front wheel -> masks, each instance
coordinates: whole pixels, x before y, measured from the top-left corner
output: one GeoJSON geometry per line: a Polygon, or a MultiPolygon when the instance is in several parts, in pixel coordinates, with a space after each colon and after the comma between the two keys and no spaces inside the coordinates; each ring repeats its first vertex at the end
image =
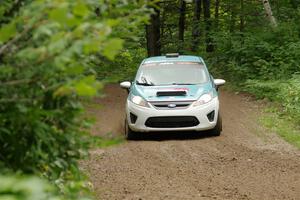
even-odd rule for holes
{"type": "Polygon", "coordinates": [[[136,133],[132,130],[130,128],[126,119],[125,120],[125,137],[127,140],[131,140],[136,138],[136,133]]]}
{"type": "Polygon", "coordinates": [[[222,131],[222,118],[219,112],[218,116],[217,123],[215,127],[213,127],[215,128],[211,130],[211,135],[216,136],[220,136],[220,135],[222,131]]]}

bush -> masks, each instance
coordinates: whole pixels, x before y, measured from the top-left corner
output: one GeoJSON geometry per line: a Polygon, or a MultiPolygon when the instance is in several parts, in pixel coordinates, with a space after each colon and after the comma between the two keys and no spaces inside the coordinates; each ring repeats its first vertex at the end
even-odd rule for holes
{"type": "Polygon", "coordinates": [[[37,177],[33,176],[16,176],[0,176],[0,200],[71,200],[75,199],[80,200],[88,200],[88,198],[72,197],[72,198],[60,195],[59,194],[55,187],[54,187],[48,182],[37,177]]]}
{"type": "Polygon", "coordinates": [[[129,50],[124,50],[119,54],[113,62],[108,60],[101,60],[99,59],[97,63],[94,63],[98,75],[98,79],[107,82],[116,82],[120,81],[127,80],[129,81],[134,79],[135,74],[139,66],[142,61],[146,56],[146,52],[145,49],[141,48],[135,48],[137,49],[129,50]]]}
{"type": "Polygon", "coordinates": [[[55,190],[46,182],[36,177],[28,177],[6,176],[0,176],[0,200],[39,200],[58,199],[62,199],[57,197],[54,193],[55,190]]]}
{"type": "Polygon", "coordinates": [[[75,198],[83,185],[81,181],[83,178],[77,166],[78,159],[84,158],[89,147],[90,139],[87,129],[89,125],[88,121],[83,117],[83,107],[81,103],[82,99],[93,97],[99,93],[102,85],[96,78],[97,74],[92,64],[93,60],[106,60],[111,62],[123,47],[123,41],[118,35],[115,26],[121,23],[129,23],[133,26],[147,19],[145,1],[132,2],[115,0],[103,3],[102,1],[67,0],[61,1],[42,0],[38,1],[25,1],[20,4],[20,10],[3,20],[3,13],[7,13],[4,9],[10,9],[15,1],[8,1],[0,7],[0,143],[0,170],[4,173],[11,173],[36,174],[50,180],[64,193],[75,198]]]}
{"type": "MultiPolygon", "coordinates": [[[[1,55],[0,77],[1,83],[0,94],[1,98],[0,113],[0,161],[2,165],[14,171],[20,170],[26,173],[39,173],[51,179],[61,178],[63,172],[76,167],[77,160],[81,158],[87,146],[87,135],[84,130],[85,121],[80,116],[82,109],[78,96],[94,96],[101,85],[95,80],[95,75],[90,71],[91,67],[87,65],[84,58],[99,51],[94,48],[93,43],[104,46],[116,40],[108,38],[108,33],[102,36],[101,43],[99,37],[88,33],[92,30],[99,33],[110,26],[100,26],[101,22],[96,21],[91,5],[81,2],[66,1],[62,3],[50,1],[35,1],[24,7],[19,16],[0,28],[0,44],[4,44],[1,55]],[[16,41],[15,44],[9,41],[16,41]]],[[[116,50],[122,47],[115,46],[116,50]]]]}
{"type": "Polygon", "coordinates": [[[254,94],[258,97],[261,98],[265,98],[265,97],[273,101],[280,102],[280,103],[283,107],[282,111],[292,118],[290,119],[296,120],[296,124],[300,124],[300,76],[296,74],[293,78],[287,81],[283,80],[271,81],[264,82],[255,80],[256,81],[247,81],[246,86],[246,91],[248,91],[254,94]]]}
{"type": "MultiPolygon", "coordinates": [[[[300,88],[299,86],[300,78],[299,74],[300,70],[300,58],[299,25],[292,21],[280,23],[279,27],[273,30],[258,31],[254,32],[250,31],[243,33],[243,37],[238,34],[233,34],[223,43],[218,44],[218,51],[209,57],[209,63],[213,63],[213,70],[223,75],[227,79],[242,90],[249,92],[255,95],[259,98],[266,98],[279,103],[282,107],[282,111],[293,119],[296,123],[300,123],[299,119],[300,115],[300,88]]],[[[225,34],[217,36],[223,38],[229,36],[225,34]]]]}

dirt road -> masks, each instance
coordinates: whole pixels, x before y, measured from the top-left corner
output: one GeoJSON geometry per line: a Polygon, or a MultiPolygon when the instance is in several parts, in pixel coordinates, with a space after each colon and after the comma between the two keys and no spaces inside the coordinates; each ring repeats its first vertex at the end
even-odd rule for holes
{"type": "MultiPolygon", "coordinates": [[[[87,171],[94,186],[98,199],[228,199],[252,199],[256,200],[267,199],[300,199],[300,152],[274,134],[267,131],[258,124],[257,119],[260,114],[261,105],[245,96],[221,91],[221,104],[223,120],[223,131],[221,137],[210,137],[204,133],[186,133],[152,134],[142,140],[126,142],[120,145],[104,149],[96,149],[91,152],[91,159],[83,164],[83,168],[87,171]]],[[[102,109],[96,109],[89,111],[97,116],[97,123],[92,132],[97,135],[103,135],[109,132],[116,134],[122,134],[122,125],[124,114],[124,106],[126,95],[117,85],[110,85],[105,88],[107,96],[103,99],[98,99],[97,103],[103,104],[102,109]]]]}

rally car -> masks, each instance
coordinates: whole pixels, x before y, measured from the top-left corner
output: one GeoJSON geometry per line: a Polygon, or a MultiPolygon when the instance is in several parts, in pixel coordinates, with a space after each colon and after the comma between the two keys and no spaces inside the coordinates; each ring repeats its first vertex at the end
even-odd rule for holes
{"type": "Polygon", "coordinates": [[[197,56],[190,56],[175,54],[168,54],[165,56],[151,57],[143,60],[138,70],[135,78],[133,82],[125,81],[120,83],[121,87],[128,90],[129,93],[126,104],[125,135],[128,140],[143,132],[166,131],[198,131],[211,130],[211,135],[219,136],[222,130],[222,121],[219,109],[218,87],[225,84],[225,80],[221,79],[214,79],[209,72],[203,59],[197,56]]]}

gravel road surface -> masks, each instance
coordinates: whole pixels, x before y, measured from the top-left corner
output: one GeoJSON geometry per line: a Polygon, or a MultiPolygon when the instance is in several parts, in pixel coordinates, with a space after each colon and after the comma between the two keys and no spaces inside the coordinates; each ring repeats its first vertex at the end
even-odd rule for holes
{"type": "MultiPolygon", "coordinates": [[[[240,95],[225,91],[221,91],[221,110],[223,118],[223,131],[221,137],[211,137],[206,133],[150,133],[138,140],[126,142],[119,145],[101,149],[95,149],[91,151],[91,156],[89,160],[82,162],[82,167],[89,175],[98,199],[204,199],[251,199],[255,200],[272,199],[300,199],[300,151],[291,146],[276,135],[260,126],[258,122],[263,105],[244,95],[240,95]]],[[[94,135],[102,136],[107,134],[118,135],[123,134],[124,106],[127,93],[115,85],[108,85],[105,89],[106,97],[97,99],[94,102],[103,105],[99,108],[89,109],[89,113],[95,116],[97,121],[92,131],[94,135]]]]}

